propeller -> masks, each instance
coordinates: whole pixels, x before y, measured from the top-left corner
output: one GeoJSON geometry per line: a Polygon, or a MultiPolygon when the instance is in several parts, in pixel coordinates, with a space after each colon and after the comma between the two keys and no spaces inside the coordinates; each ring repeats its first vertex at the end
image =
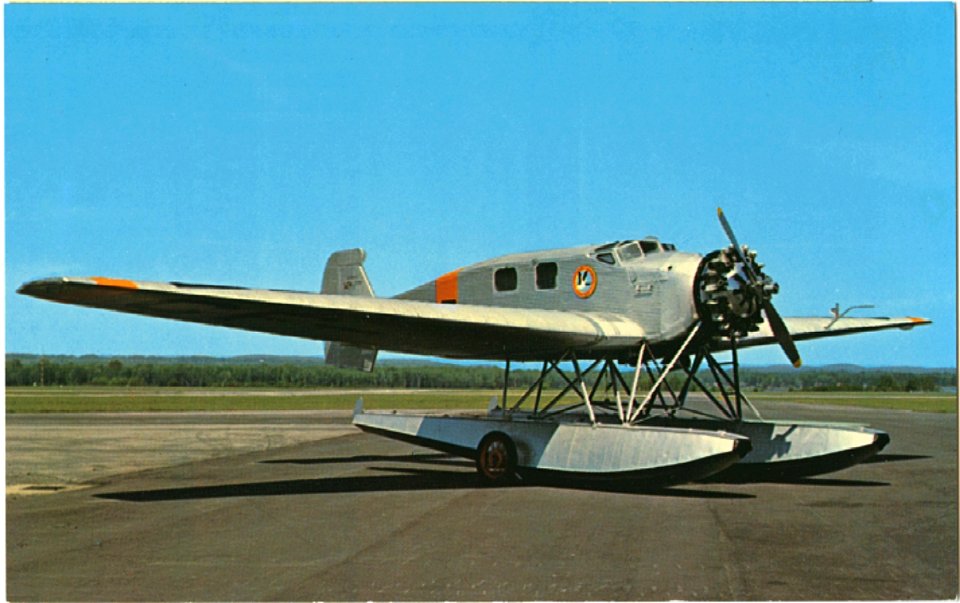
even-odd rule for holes
{"type": "Polygon", "coordinates": [[[749,281],[749,285],[755,289],[758,297],[762,302],[762,308],[768,324],[781,348],[794,367],[799,368],[802,363],[800,356],[792,338],[785,324],[770,300],[770,295],[767,288],[776,286],[760,278],[753,268],[753,262],[748,260],[743,248],[739,243],[721,208],[718,208],[718,217],[722,227],[731,242],[734,252],[741,262],[745,274],[749,281]]]}

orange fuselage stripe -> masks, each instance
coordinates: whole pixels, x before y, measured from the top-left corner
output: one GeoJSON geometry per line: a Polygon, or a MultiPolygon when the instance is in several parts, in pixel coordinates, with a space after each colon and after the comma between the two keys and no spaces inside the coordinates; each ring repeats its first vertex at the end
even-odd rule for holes
{"type": "Polygon", "coordinates": [[[139,289],[135,282],[123,279],[116,279],[101,277],[93,277],[92,279],[97,285],[123,288],[130,289],[139,289]]]}
{"type": "Polygon", "coordinates": [[[436,303],[458,303],[458,279],[459,269],[436,278],[435,285],[435,299],[436,303]]]}

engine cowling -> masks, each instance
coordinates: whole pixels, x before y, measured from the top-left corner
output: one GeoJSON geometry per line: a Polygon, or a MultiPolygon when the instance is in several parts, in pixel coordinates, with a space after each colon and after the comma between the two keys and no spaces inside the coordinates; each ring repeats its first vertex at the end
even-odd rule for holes
{"type": "Polygon", "coordinates": [[[695,283],[695,297],[698,313],[714,338],[740,338],[758,330],[763,320],[763,306],[779,290],[779,286],[768,276],[762,272],[763,265],[756,261],[756,252],[743,245],[741,254],[732,246],[709,253],[701,261],[695,283]],[[756,280],[750,279],[751,270],[756,280]]]}

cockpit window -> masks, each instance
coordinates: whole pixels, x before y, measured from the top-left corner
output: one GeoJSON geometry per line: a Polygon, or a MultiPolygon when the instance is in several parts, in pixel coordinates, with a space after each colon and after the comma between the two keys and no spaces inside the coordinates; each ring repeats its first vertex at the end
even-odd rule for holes
{"type": "Polygon", "coordinates": [[[632,260],[642,258],[644,254],[641,250],[641,246],[635,241],[621,245],[617,250],[620,256],[622,262],[628,262],[632,260]]]}
{"type": "Polygon", "coordinates": [[[616,264],[616,257],[609,250],[615,249],[617,257],[624,263],[643,258],[647,254],[676,251],[674,244],[662,243],[654,237],[649,237],[641,240],[619,241],[605,244],[594,249],[594,256],[598,261],[609,264],[616,264]]]}
{"type": "Polygon", "coordinates": [[[652,240],[640,240],[639,243],[644,253],[655,253],[660,251],[660,246],[658,241],[652,240]]]}

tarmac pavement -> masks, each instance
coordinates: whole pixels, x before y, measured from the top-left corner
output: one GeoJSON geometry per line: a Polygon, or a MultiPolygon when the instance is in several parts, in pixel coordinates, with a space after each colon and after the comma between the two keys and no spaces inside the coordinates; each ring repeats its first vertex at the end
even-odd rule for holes
{"type": "Polygon", "coordinates": [[[890,432],[893,442],[873,461],[829,475],[783,483],[692,483],[654,493],[537,486],[481,488],[470,461],[353,431],[347,413],[189,413],[138,418],[89,415],[8,415],[7,598],[11,600],[532,600],[954,599],[958,596],[957,415],[780,405],[760,406],[764,416],[866,422],[890,432]],[[70,456],[80,460],[98,454],[105,459],[95,477],[54,468],[59,433],[68,439],[70,456]],[[46,494],[29,496],[9,487],[26,484],[24,473],[47,475],[46,494]],[[81,429],[127,434],[112,441],[105,435],[85,449],[81,429]],[[48,464],[25,472],[17,463],[44,453],[48,464]],[[163,455],[172,447],[181,452],[194,446],[194,456],[185,460],[163,455]],[[37,447],[24,457],[19,449],[26,441],[37,447]],[[129,438],[152,442],[138,449],[129,438]],[[129,430],[134,423],[145,429],[138,435],[129,430]],[[190,444],[211,437],[207,447],[190,444]]]}

